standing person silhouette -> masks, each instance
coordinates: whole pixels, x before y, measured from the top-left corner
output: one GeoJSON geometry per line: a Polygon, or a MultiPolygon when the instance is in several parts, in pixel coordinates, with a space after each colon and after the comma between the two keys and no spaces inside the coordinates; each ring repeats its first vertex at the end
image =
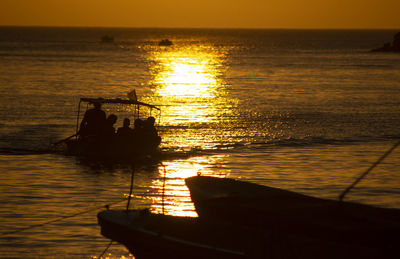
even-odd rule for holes
{"type": "Polygon", "coordinates": [[[95,102],[94,104],[93,102],[94,108],[90,109],[87,110],[81,122],[80,127],[79,133],[80,137],[84,137],[94,135],[100,135],[105,124],[106,120],[106,113],[102,110],[101,109],[101,103],[95,102]]]}

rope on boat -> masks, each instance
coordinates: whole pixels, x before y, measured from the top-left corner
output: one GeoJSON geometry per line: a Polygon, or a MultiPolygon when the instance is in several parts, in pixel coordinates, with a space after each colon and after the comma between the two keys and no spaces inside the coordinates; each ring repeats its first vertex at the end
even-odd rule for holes
{"type": "Polygon", "coordinates": [[[130,202],[133,190],[134,176],[135,168],[135,164],[132,164],[132,170],[131,177],[130,190],[128,198],[127,206],[126,207],[126,211],[128,211],[129,210],[130,202]]]}
{"type": "Polygon", "coordinates": [[[98,258],[101,259],[102,257],[113,243],[113,240],[111,240],[111,241],[105,249],[98,258]]]}
{"type": "Polygon", "coordinates": [[[362,174],[339,196],[339,201],[343,201],[345,195],[359,182],[371,171],[385,159],[389,154],[393,152],[393,150],[399,146],[400,145],[400,141],[398,141],[384,154],[373,164],[362,174]]]}
{"type": "Polygon", "coordinates": [[[109,209],[110,205],[114,205],[122,202],[126,200],[124,199],[119,201],[118,201],[105,205],[99,206],[92,208],[73,214],[59,217],[59,218],[54,219],[47,221],[43,223],[33,225],[15,230],[13,231],[1,233],[0,236],[1,237],[5,236],[22,232],[28,230],[40,227],[54,223],[60,221],[78,216],[94,211],[105,208],[109,209]]]}
{"type": "Polygon", "coordinates": [[[162,214],[165,215],[165,190],[166,174],[167,174],[165,165],[161,162],[162,167],[163,165],[164,171],[163,182],[162,197],[162,214]]]}

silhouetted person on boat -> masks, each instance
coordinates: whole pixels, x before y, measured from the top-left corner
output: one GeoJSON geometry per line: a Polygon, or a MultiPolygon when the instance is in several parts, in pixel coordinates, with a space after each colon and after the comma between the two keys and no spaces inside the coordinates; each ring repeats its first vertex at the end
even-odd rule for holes
{"type": "Polygon", "coordinates": [[[123,122],[123,127],[118,128],[117,132],[117,136],[124,137],[124,138],[128,138],[132,137],[133,133],[133,129],[130,128],[130,122],[129,118],[125,118],[123,122]]]}
{"type": "Polygon", "coordinates": [[[139,119],[135,119],[134,124],[134,129],[133,129],[135,134],[139,134],[140,135],[143,131],[143,120],[139,119]]]}
{"type": "Polygon", "coordinates": [[[133,136],[133,149],[142,153],[150,152],[160,144],[161,140],[154,125],[155,121],[155,117],[150,117],[145,120],[136,119],[134,123],[133,136]]]}
{"type": "Polygon", "coordinates": [[[115,124],[117,120],[117,116],[114,114],[112,114],[108,116],[105,122],[105,126],[103,128],[103,136],[107,138],[109,137],[111,138],[115,136],[115,131],[114,124],[115,124]]]}
{"type": "Polygon", "coordinates": [[[123,122],[123,127],[118,128],[116,136],[116,146],[117,150],[115,150],[121,154],[121,155],[125,155],[130,154],[134,146],[134,132],[132,128],[130,128],[130,120],[126,117],[123,122]]]}
{"type": "Polygon", "coordinates": [[[80,137],[84,137],[92,135],[100,135],[105,124],[106,120],[106,113],[102,110],[101,109],[101,103],[93,103],[94,107],[95,108],[89,109],[85,112],[85,113],[80,125],[80,128],[79,133],[80,137]]]}
{"type": "Polygon", "coordinates": [[[124,146],[133,144],[134,131],[131,127],[130,129],[130,120],[127,118],[125,118],[123,122],[123,127],[118,128],[117,133],[116,135],[119,141],[119,143],[123,143],[124,145],[124,146]]]}
{"type": "Polygon", "coordinates": [[[143,130],[145,139],[147,143],[148,147],[152,148],[156,148],[160,143],[161,142],[161,138],[159,136],[154,124],[155,124],[155,118],[153,117],[148,117],[144,123],[143,130]]]}
{"type": "Polygon", "coordinates": [[[144,127],[143,129],[144,124],[143,120],[139,119],[135,119],[134,123],[133,134],[133,149],[138,150],[142,150],[145,143],[144,138],[144,127]]]}

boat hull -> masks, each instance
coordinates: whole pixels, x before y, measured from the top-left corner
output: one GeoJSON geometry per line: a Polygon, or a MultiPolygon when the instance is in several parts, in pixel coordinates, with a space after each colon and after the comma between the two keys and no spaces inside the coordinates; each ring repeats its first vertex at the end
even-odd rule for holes
{"type": "Polygon", "coordinates": [[[267,229],[256,229],[219,221],[206,220],[198,218],[177,217],[153,214],[142,211],[117,211],[109,210],[98,213],[98,220],[101,227],[101,233],[106,237],[125,245],[136,258],[179,258],[213,259],[258,258],[278,259],[287,258],[305,258],[309,259],[318,258],[380,258],[379,254],[373,253],[369,250],[357,246],[324,241],[267,229]]]}
{"type": "MultiPolygon", "coordinates": [[[[106,237],[125,245],[136,258],[241,258],[246,258],[245,252],[239,250],[236,247],[229,244],[221,245],[217,237],[223,238],[226,244],[227,234],[225,228],[217,227],[211,231],[210,225],[204,224],[197,218],[176,217],[154,214],[144,211],[131,210],[127,212],[125,211],[118,211],[109,210],[98,213],[98,221],[101,228],[101,233],[106,237]]],[[[239,242],[231,240],[233,244],[239,242]]]]}
{"type": "Polygon", "coordinates": [[[157,147],[152,147],[130,148],[125,145],[118,145],[114,143],[105,143],[98,141],[90,141],[77,139],[66,141],[67,149],[68,154],[71,155],[88,158],[105,160],[122,161],[127,161],[134,162],[143,161],[158,160],[160,153],[157,147]]]}
{"type": "Polygon", "coordinates": [[[199,176],[186,179],[186,183],[190,191],[192,200],[200,217],[226,221],[256,229],[260,228],[276,232],[305,237],[317,240],[353,246],[350,252],[356,258],[381,258],[399,258],[400,254],[397,246],[400,242],[400,238],[397,234],[400,230],[400,211],[396,209],[390,209],[378,208],[366,205],[322,199],[284,190],[231,179],[199,176]],[[367,256],[360,251],[368,251],[367,256]]]}

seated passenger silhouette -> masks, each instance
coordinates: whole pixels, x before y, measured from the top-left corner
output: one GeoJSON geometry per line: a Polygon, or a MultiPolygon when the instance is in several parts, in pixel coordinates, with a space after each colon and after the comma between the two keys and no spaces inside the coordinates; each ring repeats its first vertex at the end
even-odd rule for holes
{"type": "Polygon", "coordinates": [[[133,143],[134,147],[132,147],[136,150],[141,150],[145,144],[143,126],[143,120],[139,119],[135,119],[134,123],[133,134],[133,143]]]}
{"type": "Polygon", "coordinates": [[[143,126],[143,133],[146,144],[147,149],[151,150],[155,148],[161,143],[161,139],[158,135],[158,133],[154,125],[155,121],[155,118],[153,117],[148,117],[144,123],[143,126]]]}
{"type": "Polygon", "coordinates": [[[112,114],[108,116],[105,122],[105,124],[103,128],[103,136],[106,137],[111,137],[111,138],[115,135],[115,131],[114,124],[115,124],[117,120],[117,116],[114,114],[112,114]]]}
{"type": "Polygon", "coordinates": [[[123,127],[118,128],[117,133],[118,136],[123,137],[132,137],[133,133],[133,129],[130,128],[130,120],[127,118],[125,118],[123,122],[123,127]]]}
{"type": "Polygon", "coordinates": [[[134,147],[134,134],[133,129],[130,128],[130,120],[126,117],[123,122],[123,127],[118,128],[116,136],[117,153],[118,152],[123,155],[129,155],[134,147]]]}
{"type": "Polygon", "coordinates": [[[102,110],[101,109],[101,103],[93,103],[94,107],[95,108],[89,109],[85,112],[85,113],[80,125],[80,129],[78,134],[82,137],[94,135],[100,135],[105,124],[106,119],[106,115],[104,111],[102,110]]]}

